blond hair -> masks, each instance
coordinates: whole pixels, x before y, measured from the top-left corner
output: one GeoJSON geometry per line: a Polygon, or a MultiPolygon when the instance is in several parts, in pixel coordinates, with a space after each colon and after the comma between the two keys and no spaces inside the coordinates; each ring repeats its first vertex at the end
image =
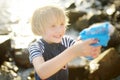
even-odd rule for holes
{"type": "Polygon", "coordinates": [[[52,24],[50,23],[61,23],[61,22],[65,24],[65,27],[68,23],[68,19],[66,15],[64,10],[58,7],[54,6],[44,6],[46,7],[39,8],[36,10],[35,11],[33,14],[31,21],[32,30],[34,34],[40,36],[44,33],[45,29],[46,28],[48,28],[46,27],[52,24]]]}

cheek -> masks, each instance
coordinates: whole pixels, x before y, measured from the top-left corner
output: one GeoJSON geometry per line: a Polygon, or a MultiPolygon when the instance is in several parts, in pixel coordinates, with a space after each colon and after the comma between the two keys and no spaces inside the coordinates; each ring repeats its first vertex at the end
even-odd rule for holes
{"type": "Polygon", "coordinates": [[[45,31],[45,36],[50,37],[52,35],[51,31],[45,31]]]}
{"type": "Polygon", "coordinates": [[[62,29],[63,33],[67,32],[66,31],[66,27],[65,27],[62,29]]]}
{"type": "Polygon", "coordinates": [[[49,37],[50,37],[54,34],[52,32],[48,32],[47,35],[49,37]]]}

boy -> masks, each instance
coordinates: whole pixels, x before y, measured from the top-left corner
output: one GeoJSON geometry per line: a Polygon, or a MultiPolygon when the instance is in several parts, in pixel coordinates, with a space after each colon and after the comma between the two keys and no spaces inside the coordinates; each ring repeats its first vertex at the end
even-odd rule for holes
{"type": "Polygon", "coordinates": [[[83,41],[79,40],[76,41],[71,38],[67,36],[64,36],[66,30],[66,26],[68,23],[68,19],[66,16],[64,11],[60,8],[53,6],[44,6],[46,7],[39,8],[35,11],[32,17],[31,26],[32,24],[32,30],[35,35],[42,36],[42,38],[37,41],[33,43],[29,46],[29,50],[30,56],[29,55],[30,61],[33,65],[36,73],[35,76],[36,80],[68,80],[68,72],[67,63],[73,59],[79,56],[91,56],[97,54],[97,56],[100,52],[100,46],[95,47],[90,45],[98,42],[94,39],[88,39],[83,41]]]}

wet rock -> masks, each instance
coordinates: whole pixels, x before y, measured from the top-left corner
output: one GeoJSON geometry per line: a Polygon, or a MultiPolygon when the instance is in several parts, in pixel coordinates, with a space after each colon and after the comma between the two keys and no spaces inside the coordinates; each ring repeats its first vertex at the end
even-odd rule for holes
{"type": "Polygon", "coordinates": [[[116,48],[111,48],[107,50],[108,52],[108,54],[107,55],[102,58],[104,59],[100,59],[102,60],[98,63],[100,64],[99,69],[92,74],[89,75],[89,80],[111,80],[119,76],[120,76],[120,68],[119,70],[120,66],[120,53],[119,53],[114,49],[116,48]]]}
{"type": "Polygon", "coordinates": [[[34,74],[36,73],[33,71],[32,70],[27,78],[27,80],[35,80],[34,74]]]}
{"type": "Polygon", "coordinates": [[[120,31],[116,29],[115,29],[114,33],[112,35],[107,47],[106,46],[107,49],[112,47],[116,48],[117,51],[119,51],[119,48],[118,48],[120,45],[120,39],[119,41],[120,37],[120,31]]]}
{"type": "MultiPolygon", "coordinates": [[[[120,5],[119,3],[119,5],[116,5],[116,9],[114,13],[112,15],[112,23],[115,25],[116,29],[120,31],[120,5]]],[[[120,3],[120,0],[119,2],[120,3]]]]}
{"type": "Polygon", "coordinates": [[[104,0],[97,0],[100,1],[102,6],[105,6],[113,2],[113,0],[106,0],[108,1],[104,0]]]}
{"type": "Polygon", "coordinates": [[[89,25],[93,25],[91,24],[102,22],[109,21],[109,18],[107,14],[102,13],[100,14],[96,14],[92,15],[88,21],[89,25]]]}
{"type": "Polygon", "coordinates": [[[97,61],[96,59],[100,59],[98,62],[99,66],[97,70],[92,73],[90,73],[90,68],[88,67],[89,63],[90,62],[85,62],[87,63],[83,66],[80,66],[79,64],[80,64],[81,60],[80,60],[76,62],[80,62],[79,63],[78,66],[76,63],[74,66],[74,63],[70,63],[73,64],[70,68],[69,66],[69,80],[113,80],[117,78],[119,78],[120,74],[120,68],[119,70],[120,66],[120,53],[118,52],[117,51],[115,48],[110,48],[101,53],[101,55],[99,56],[94,60],[92,61],[97,61]],[[102,54],[105,54],[104,57],[102,54]],[[102,59],[101,56],[102,55],[102,59]]]}
{"type": "Polygon", "coordinates": [[[68,12],[69,23],[72,24],[76,22],[79,18],[79,17],[83,17],[82,16],[87,14],[84,12],[77,11],[74,9],[70,10],[68,12]]]}
{"type": "Polygon", "coordinates": [[[78,31],[81,31],[86,28],[89,27],[89,23],[87,17],[88,16],[84,16],[82,17],[78,17],[80,18],[76,21],[74,29],[78,31]]]}
{"type": "Polygon", "coordinates": [[[7,62],[5,61],[0,67],[0,80],[21,80],[21,77],[17,74],[18,70],[18,68],[15,64],[11,62],[7,62]]]}
{"type": "Polygon", "coordinates": [[[8,53],[10,53],[11,49],[11,41],[9,37],[7,36],[9,35],[1,35],[0,38],[0,65],[6,60],[8,59],[8,55],[7,57],[8,53]]]}
{"type": "Polygon", "coordinates": [[[29,54],[27,49],[26,48],[24,49],[14,49],[14,56],[13,54],[15,62],[17,66],[24,68],[28,68],[32,67],[32,65],[29,60],[29,54]]]}

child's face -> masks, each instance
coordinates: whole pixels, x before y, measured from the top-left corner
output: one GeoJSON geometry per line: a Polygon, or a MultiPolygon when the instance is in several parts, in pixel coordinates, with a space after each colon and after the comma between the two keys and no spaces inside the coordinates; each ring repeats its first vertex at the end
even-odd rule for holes
{"type": "Polygon", "coordinates": [[[45,34],[44,32],[43,38],[46,42],[51,43],[60,43],[62,38],[65,33],[66,29],[65,25],[62,23],[61,24],[51,25],[49,25],[45,30],[45,34]]]}

